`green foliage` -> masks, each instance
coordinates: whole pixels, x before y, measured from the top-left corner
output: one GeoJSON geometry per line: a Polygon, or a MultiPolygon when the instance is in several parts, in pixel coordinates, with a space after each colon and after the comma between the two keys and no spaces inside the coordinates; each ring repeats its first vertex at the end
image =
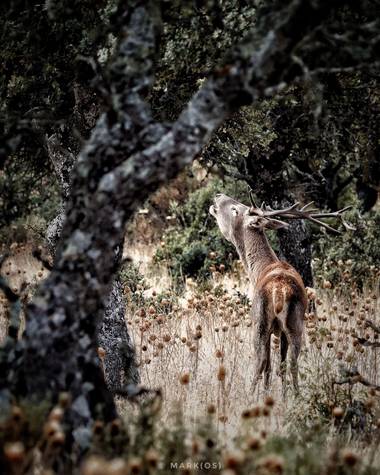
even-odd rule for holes
{"type": "Polygon", "coordinates": [[[136,292],[137,290],[141,290],[146,288],[144,276],[140,272],[136,265],[133,264],[133,262],[128,261],[124,263],[119,271],[119,277],[121,282],[124,287],[128,287],[131,292],[136,292]]]}
{"type": "Polygon", "coordinates": [[[127,261],[122,266],[119,272],[119,278],[122,285],[128,306],[128,311],[132,312],[138,309],[151,307],[155,309],[155,314],[168,315],[173,310],[173,306],[177,303],[177,296],[170,291],[163,291],[158,293],[154,291],[151,295],[147,295],[146,291],[150,289],[144,276],[133,262],[127,261]]]}
{"type": "Polygon", "coordinates": [[[92,86],[94,74],[88,58],[96,56],[99,48],[107,46],[110,10],[115,1],[111,0],[98,0],[94,2],[87,0],[75,1],[71,0],[38,2],[32,1],[6,0],[0,4],[1,31],[0,46],[2,53],[0,81],[0,207],[4,211],[0,217],[0,227],[5,227],[18,218],[24,218],[38,208],[43,212],[44,202],[54,201],[54,176],[46,144],[46,138],[58,131],[62,134],[62,145],[73,153],[77,153],[92,127],[97,114],[98,99],[92,86]]]}
{"type": "Polygon", "coordinates": [[[19,159],[8,160],[4,171],[0,171],[0,207],[3,211],[0,215],[0,231],[6,232],[5,227],[11,224],[16,225],[16,220],[19,220],[19,225],[23,223],[31,215],[38,215],[40,219],[46,223],[54,217],[59,203],[59,191],[56,184],[49,175],[50,165],[44,168],[38,156],[33,157],[28,161],[23,154],[20,154],[19,159]]]}
{"type": "Polygon", "coordinates": [[[314,201],[320,206],[335,210],[339,201],[348,189],[353,193],[358,193],[365,209],[369,209],[377,198],[369,198],[379,186],[379,174],[376,169],[377,131],[376,117],[379,101],[377,94],[371,96],[369,92],[374,86],[367,76],[358,74],[348,79],[339,77],[324,83],[325,78],[305,84],[289,87],[279,95],[262,101],[254,107],[243,108],[232,116],[216,133],[201,155],[204,163],[215,164],[231,176],[236,176],[250,184],[261,200],[272,202],[296,195],[302,201],[314,201]],[[323,87],[324,94],[319,90],[323,87]]]}
{"type": "Polygon", "coordinates": [[[164,27],[161,42],[161,49],[162,53],[158,64],[156,84],[152,96],[153,108],[156,113],[167,120],[174,120],[192,95],[199,87],[203,80],[219,65],[223,65],[225,61],[222,57],[247,34],[254,24],[256,11],[255,5],[237,0],[232,0],[228,2],[217,0],[208,0],[201,2],[195,2],[191,0],[167,0],[163,12],[164,27]]]}
{"type": "Polygon", "coordinates": [[[236,256],[235,248],[221,235],[214,218],[209,213],[209,209],[216,194],[221,191],[237,199],[246,200],[247,190],[240,182],[228,180],[224,183],[219,179],[213,179],[203,187],[190,194],[188,199],[182,206],[174,202],[171,207],[171,212],[175,219],[175,225],[168,229],[163,238],[165,245],[158,249],[155,256],[156,261],[160,262],[165,261],[169,267],[176,285],[181,284],[186,276],[203,280],[210,276],[212,269],[220,270],[220,265],[224,265],[228,270],[236,256]]]}
{"type": "Polygon", "coordinates": [[[122,264],[118,274],[121,283],[123,287],[124,294],[128,303],[128,304],[131,309],[145,304],[146,300],[144,296],[144,292],[147,288],[146,282],[144,277],[141,273],[138,267],[131,261],[127,261],[122,264]]]}
{"type": "Polygon", "coordinates": [[[362,284],[375,275],[378,270],[380,259],[380,212],[378,209],[360,216],[357,210],[353,210],[347,213],[347,220],[355,226],[356,231],[346,231],[336,237],[328,236],[330,237],[323,236],[318,239],[315,244],[314,254],[317,258],[314,264],[316,274],[335,283],[342,281],[349,280],[362,284]]]}
{"type": "Polygon", "coordinates": [[[25,173],[17,174],[11,178],[12,183],[4,182],[10,177],[0,176],[0,188],[4,193],[0,198],[0,206],[4,211],[0,218],[0,242],[4,244],[9,245],[14,242],[25,242],[32,241],[37,242],[44,240],[47,226],[52,219],[56,216],[60,201],[60,193],[56,183],[41,179],[41,186],[31,191],[27,184],[24,188],[24,182],[30,180],[36,183],[41,178],[35,176],[33,170],[30,174],[26,169],[25,173]]]}

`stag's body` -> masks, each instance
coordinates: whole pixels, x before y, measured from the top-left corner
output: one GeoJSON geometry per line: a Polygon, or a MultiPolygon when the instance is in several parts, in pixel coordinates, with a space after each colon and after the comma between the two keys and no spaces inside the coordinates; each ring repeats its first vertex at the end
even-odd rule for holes
{"type": "Polygon", "coordinates": [[[270,351],[270,342],[272,333],[280,338],[282,387],[284,396],[286,388],[286,360],[288,349],[290,349],[291,369],[295,391],[298,392],[298,358],[301,348],[307,297],[302,279],[296,270],[288,264],[279,260],[267,240],[264,229],[279,229],[289,225],[278,219],[307,219],[322,226],[333,232],[339,232],[320,219],[329,217],[339,218],[347,229],[354,229],[343,221],[342,214],[350,207],[331,213],[320,213],[310,208],[312,202],[298,210],[299,202],[283,210],[276,210],[266,207],[257,207],[252,200],[252,207],[248,207],[225,195],[219,193],[209,211],[216,219],[220,229],[225,238],[234,244],[248,274],[250,282],[250,296],[252,303],[252,314],[255,324],[255,334],[254,349],[256,356],[256,364],[253,382],[255,388],[263,371],[265,388],[269,387],[271,370],[270,351]]]}
{"type": "MultiPolygon", "coordinates": [[[[292,378],[295,391],[298,392],[298,357],[301,349],[304,324],[304,318],[307,302],[306,292],[301,278],[294,268],[282,261],[277,260],[265,266],[259,274],[251,293],[252,305],[252,316],[255,322],[255,338],[254,345],[256,356],[256,365],[253,383],[255,387],[262,372],[264,372],[264,385],[267,390],[270,382],[271,367],[270,342],[272,333],[280,339],[281,366],[280,370],[283,392],[285,396],[286,382],[286,360],[289,347],[292,378]]],[[[251,282],[252,274],[248,273],[251,282]]]]}
{"type": "Polygon", "coordinates": [[[217,219],[222,232],[235,246],[249,278],[250,284],[249,296],[252,302],[252,315],[255,325],[255,339],[254,343],[255,359],[255,369],[253,382],[254,388],[263,372],[265,389],[269,388],[271,369],[270,346],[271,335],[275,334],[280,339],[281,359],[281,371],[283,394],[285,394],[286,362],[288,347],[290,347],[292,377],[295,390],[298,391],[297,368],[297,361],[301,347],[303,330],[303,322],[307,301],[305,289],[301,278],[295,269],[288,264],[279,260],[269,244],[263,229],[251,220],[247,213],[249,208],[223,195],[219,195],[216,201],[216,205],[210,211],[217,219]],[[232,206],[236,215],[233,223],[228,218],[228,209],[232,206]]]}

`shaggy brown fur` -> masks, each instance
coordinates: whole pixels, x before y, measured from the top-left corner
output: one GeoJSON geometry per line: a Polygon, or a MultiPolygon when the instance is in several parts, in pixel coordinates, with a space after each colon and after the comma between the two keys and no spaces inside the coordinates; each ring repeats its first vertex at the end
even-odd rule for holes
{"type": "Polygon", "coordinates": [[[253,382],[255,388],[261,375],[264,371],[264,388],[269,389],[271,371],[270,350],[270,342],[272,333],[280,338],[281,360],[281,374],[284,397],[286,388],[286,358],[289,347],[294,390],[298,393],[298,369],[297,362],[301,347],[305,313],[307,302],[306,293],[302,279],[296,270],[288,264],[279,260],[268,243],[264,230],[266,228],[276,229],[280,225],[269,220],[262,220],[250,215],[248,207],[224,195],[217,195],[214,205],[210,207],[210,212],[216,219],[224,237],[234,244],[249,276],[251,286],[250,295],[252,302],[252,316],[256,326],[254,347],[256,356],[256,364],[253,382]]]}

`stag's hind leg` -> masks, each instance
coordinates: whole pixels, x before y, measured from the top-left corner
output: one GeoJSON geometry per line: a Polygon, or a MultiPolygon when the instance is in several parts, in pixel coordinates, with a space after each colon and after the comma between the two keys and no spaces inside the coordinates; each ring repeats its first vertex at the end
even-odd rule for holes
{"type": "Polygon", "coordinates": [[[256,321],[255,330],[254,343],[255,365],[254,376],[252,384],[253,390],[255,390],[261,375],[265,370],[265,377],[264,381],[265,389],[268,389],[269,385],[271,369],[270,354],[270,326],[268,317],[266,313],[266,306],[264,305],[263,298],[259,296],[259,300],[255,302],[254,309],[254,313],[253,317],[256,321]]]}
{"type": "Polygon", "coordinates": [[[301,348],[301,339],[297,336],[291,335],[290,353],[291,351],[290,360],[290,365],[293,382],[294,391],[297,396],[299,394],[298,373],[298,359],[301,348]]]}
{"type": "Polygon", "coordinates": [[[280,372],[282,387],[282,396],[285,401],[286,398],[286,379],[287,361],[286,361],[288,349],[288,342],[286,334],[283,332],[281,332],[280,348],[281,358],[280,368],[280,372]]]}
{"type": "Polygon", "coordinates": [[[255,365],[254,376],[252,386],[254,391],[256,387],[263,372],[265,371],[264,387],[267,390],[269,386],[271,368],[270,359],[270,345],[269,341],[270,337],[269,335],[259,335],[255,340],[255,365]]]}
{"type": "Polygon", "coordinates": [[[269,334],[268,339],[268,341],[266,345],[266,359],[264,371],[264,387],[265,391],[268,391],[270,385],[271,369],[271,357],[270,353],[271,339],[271,334],[269,334]]]}
{"type": "Polygon", "coordinates": [[[288,341],[290,348],[290,365],[293,382],[294,390],[296,395],[300,394],[299,393],[298,376],[298,359],[301,349],[302,343],[303,325],[304,313],[305,309],[300,303],[296,303],[290,306],[287,322],[287,335],[288,341]]]}

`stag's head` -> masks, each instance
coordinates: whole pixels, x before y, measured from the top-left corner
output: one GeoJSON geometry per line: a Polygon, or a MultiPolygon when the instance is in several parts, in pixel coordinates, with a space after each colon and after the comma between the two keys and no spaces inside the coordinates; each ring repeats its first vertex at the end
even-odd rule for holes
{"type": "Polygon", "coordinates": [[[248,233],[261,233],[266,229],[277,229],[289,227],[289,223],[283,220],[302,219],[311,221],[334,233],[339,233],[339,231],[321,220],[324,218],[338,218],[347,229],[355,229],[343,220],[343,214],[350,206],[340,210],[330,213],[322,213],[312,207],[312,202],[300,208],[298,202],[284,209],[275,210],[263,204],[259,207],[255,203],[250,192],[251,206],[247,206],[223,194],[217,194],[214,200],[214,204],[210,207],[209,211],[216,219],[220,230],[226,239],[236,245],[248,233]]]}
{"type": "Polygon", "coordinates": [[[217,194],[214,199],[214,203],[209,210],[210,214],[216,218],[219,227],[224,237],[232,243],[236,244],[239,238],[248,232],[263,232],[264,229],[278,229],[289,225],[276,219],[269,219],[263,216],[260,208],[253,206],[247,206],[223,194],[217,194]]]}

